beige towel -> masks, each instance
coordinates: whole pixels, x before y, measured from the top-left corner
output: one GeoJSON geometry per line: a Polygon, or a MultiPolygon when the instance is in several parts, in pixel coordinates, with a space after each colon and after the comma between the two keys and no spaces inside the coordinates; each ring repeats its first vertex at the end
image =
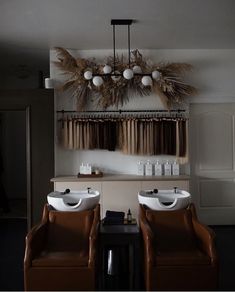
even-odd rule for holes
{"type": "Polygon", "coordinates": [[[63,125],[62,130],[63,128],[63,135],[62,133],[63,139],[63,143],[62,141],[63,147],[67,148],[68,146],[68,120],[66,119],[63,120],[63,125]]]}
{"type": "Polygon", "coordinates": [[[189,156],[188,141],[188,120],[183,121],[179,120],[177,120],[176,125],[176,153],[177,161],[179,164],[183,164],[188,163],[189,159],[188,154],[189,156]],[[183,133],[185,137],[185,139],[182,138],[182,133],[179,133],[183,130],[179,128],[181,127],[180,123],[183,123],[181,122],[185,123],[185,133],[183,133]],[[184,156],[180,156],[180,147],[184,147],[185,149],[185,154],[184,156]],[[182,143],[185,143],[185,145],[182,145],[182,143]],[[185,141],[182,141],[183,140],[185,141]]]}

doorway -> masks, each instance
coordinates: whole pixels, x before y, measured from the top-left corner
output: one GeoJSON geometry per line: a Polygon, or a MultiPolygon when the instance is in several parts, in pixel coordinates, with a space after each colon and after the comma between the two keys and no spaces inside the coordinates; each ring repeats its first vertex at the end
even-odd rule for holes
{"type": "MultiPolygon", "coordinates": [[[[54,90],[37,89],[17,90],[0,90],[0,112],[17,112],[20,116],[20,112],[25,118],[23,122],[26,134],[21,134],[27,137],[20,139],[26,142],[26,156],[27,198],[27,225],[29,230],[34,225],[41,221],[41,217],[44,204],[47,202],[47,194],[53,190],[53,186],[50,180],[54,175],[54,90]]],[[[19,141],[15,140],[13,149],[18,156],[19,156],[17,148],[19,141]]],[[[15,162],[11,167],[15,168],[16,174],[20,173],[15,162]]],[[[11,184],[19,185],[10,178],[11,184]]]]}
{"type": "Polygon", "coordinates": [[[1,179],[0,208],[0,218],[16,218],[27,219],[29,213],[30,216],[30,203],[29,205],[30,198],[27,192],[27,148],[26,150],[28,136],[27,129],[27,109],[19,110],[4,110],[0,111],[0,161],[1,179]]]}
{"type": "MultiPolygon", "coordinates": [[[[24,289],[23,282],[23,263],[25,244],[25,238],[27,231],[40,221],[47,194],[54,188],[50,180],[54,175],[54,94],[53,90],[38,89],[4,90],[0,90],[0,115],[1,119],[0,136],[0,147],[3,158],[0,164],[4,166],[3,181],[7,193],[5,197],[11,211],[13,209],[9,193],[11,189],[13,193],[13,198],[19,198],[19,193],[24,194],[23,201],[25,201],[25,187],[27,195],[27,219],[11,218],[0,218],[0,228],[1,232],[0,249],[0,290],[8,291],[9,290],[20,291],[24,289]],[[5,135],[13,135],[8,142],[5,135]],[[11,171],[6,173],[5,167],[10,167],[11,171]],[[10,159],[12,162],[7,161],[10,166],[6,166],[6,161],[10,159]],[[9,119],[12,125],[7,124],[9,119]],[[26,183],[24,178],[26,175],[26,183]]],[[[25,204],[23,204],[24,208],[23,217],[25,214],[25,204]]],[[[0,208],[0,212],[3,213],[3,208],[0,208]]]]}
{"type": "Polygon", "coordinates": [[[193,200],[197,208],[197,212],[200,220],[209,225],[235,225],[235,103],[199,103],[190,105],[190,147],[191,185],[190,187],[193,200]]]}

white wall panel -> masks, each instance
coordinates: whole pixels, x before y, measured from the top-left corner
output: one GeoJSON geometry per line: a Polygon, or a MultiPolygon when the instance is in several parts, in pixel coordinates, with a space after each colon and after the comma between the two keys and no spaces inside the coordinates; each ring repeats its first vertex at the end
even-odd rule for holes
{"type": "Polygon", "coordinates": [[[197,157],[199,165],[200,170],[233,170],[233,117],[231,114],[223,112],[208,112],[199,115],[197,119],[198,120],[197,135],[197,157]]]}
{"type": "Polygon", "coordinates": [[[200,183],[199,187],[200,199],[200,206],[203,207],[230,207],[234,206],[235,208],[235,182],[232,180],[201,180],[200,183]]]}

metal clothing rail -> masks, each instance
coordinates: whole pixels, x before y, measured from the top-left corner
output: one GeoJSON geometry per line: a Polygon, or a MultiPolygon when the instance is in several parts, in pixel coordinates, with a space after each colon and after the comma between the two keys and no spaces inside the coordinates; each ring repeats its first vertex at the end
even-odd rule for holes
{"type": "Polygon", "coordinates": [[[182,109],[169,110],[165,110],[161,109],[162,110],[107,110],[109,111],[101,110],[94,110],[84,111],[66,110],[57,110],[56,113],[62,113],[60,114],[69,113],[80,113],[84,114],[88,113],[120,113],[118,114],[125,113],[184,113],[187,111],[182,109]]]}

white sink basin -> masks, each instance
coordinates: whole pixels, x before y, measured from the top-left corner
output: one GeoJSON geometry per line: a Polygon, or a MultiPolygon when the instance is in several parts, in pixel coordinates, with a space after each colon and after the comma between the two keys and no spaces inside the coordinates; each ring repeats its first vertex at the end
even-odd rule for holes
{"type": "Polygon", "coordinates": [[[94,190],[74,191],[69,191],[68,189],[68,193],[55,191],[48,194],[47,196],[47,200],[50,205],[57,210],[62,211],[80,211],[90,209],[95,207],[99,202],[100,198],[100,194],[99,192],[94,190]]]}
{"type": "Polygon", "coordinates": [[[153,210],[159,210],[163,211],[172,210],[176,210],[184,208],[191,202],[191,195],[186,191],[175,188],[174,189],[168,190],[156,190],[158,189],[150,190],[143,190],[138,193],[138,199],[140,204],[143,204],[153,210]]]}

